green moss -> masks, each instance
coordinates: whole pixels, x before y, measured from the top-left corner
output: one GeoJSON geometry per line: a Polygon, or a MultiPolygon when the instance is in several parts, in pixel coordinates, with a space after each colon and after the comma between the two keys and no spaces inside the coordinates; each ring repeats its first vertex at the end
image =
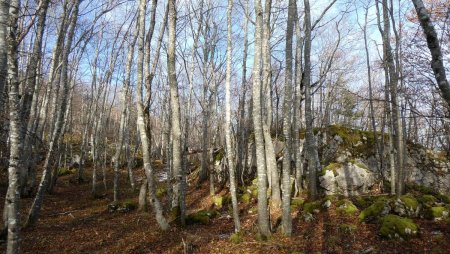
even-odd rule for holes
{"type": "Polygon", "coordinates": [[[337,206],[337,212],[344,215],[353,215],[359,212],[359,209],[349,200],[343,199],[345,200],[342,200],[338,201],[337,206]]]}
{"type": "Polygon", "coordinates": [[[354,233],[352,232],[356,231],[356,226],[351,224],[341,224],[338,226],[338,230],[343,233],[354,233]]]}
{"type": "Polygon", "coordinates": [[[295,198],[291,200],[291,205],[290,207],[292,211],[299,209],[304,202],[304,199],[300,198],[295,198]]]}
{"type": "Polygon", "coordinates": [[[216,211],[212,210],[200,210],[200,211],[190,214],[186,216],[185,221],[187,225],[193,224],[197,224],[197,223],[206,225],[210,223],[211,219],[212,219],[217,216],[218,213],[216,211]]]}
{"type": "Polygon", "coordinates": [[[439,220],[445,218],[443,217],[448,217],[448,216],[450,212],[450,205],[449,205],[445,207],[440,206],[434,207],[433,207],[426,209],[425,214],[425,218],[430,219],[439,220]]]}
{"type": "Polygon", "coordinates": [[[230,236],[230,240],[232,243],[237,244],[241,242],[241,237],[240,233],[235,233],[230,236]]]}
{"type": "Polygon", "coordinates": [[[303,207],[303,211],[306,213],[311,213],[311,215],[314,211],[315,210],[319,210],[320,212],[321,206],[321,202],[319,201],[314,201],[312,202],[308,202],[304,203],[303,207]]]}
{"type": "Polygon", "coordinates": [[[67,175],[72,174],[75,172],[73,171],[68,168],[63,167],[61,168],[60,168],[58,172],[58,176],[63,176],[67,175]]]}
{"type": "Polygon", "coordinates": [[[158,187],[156,191],[156,194],[158,198],[160,198],[164,196],[167,192],[167,189],[163,187],[158,187]]]}
{"type": "Polygon", "coordinates": [[[352,198],[352,202],[360,209],[365,209],[371,205],[374,201],[374,197],[372,196],[356,196],[352,198]]]}
{"type": "Polygon", "coordinates": [[[216,208],[217,207],[219,209],[230,204],[231,202],[231,197],[228,195],[223,196],[217,195],[213,197],[213,202],[216,208]]]}
{"type": "Polygon", "coordinates": [[[379,199],[374,202],[374,203],[362,211],[359,216],[360,221],[364,221],[374,219],[376,219],[381,216],[385,207],[389,201],[385,198],[379,198],[379,199]]]}
{"type": "Polygon", "coordinates": [[[437,196],[440,195],[434,190],[432,188],[421,185],[407,185],[407,190],[413,190],[420,193],[425,194],[437,196]]]}
{"type": "Polygon", "coordinates": [[[247,204],[249,204],[251,200],[251,196],[250,193],[244,193],[240,198],[242,203],[247,204]]]}
{"type": "Polygon", "coordinates": [[[349,160],[349,162],[359,167],[360,168],[362,168],[368,171],[369,169],[366,165],[356,160],[352,159],[353,160],[349,160]]]}
{"type": "Polygon", "coordinates": [[[137,202],[131,199],[127,199],[129,200],[125,200],[122,205],[125,211],[129,211],[137,209],[138,205],[137,202]]]}
{"type": "Polygon", "coordinates": [[[181,212],[180,211],[180,207],[178,206],[176,206],[172,208],[171,209],[169,213],[170,220],[177,220],[175,219],[179,218],[181,212]]]}
{"type": "Polygon", "coordinates": [[[213,157],[214,161],[221,161],[225,155],[225,152],[223,148],[220,148],[220,149],[214,152],[213,157]]]}
{"type": "Polygon", "coordinates": [[[326,171],[332,171],[335,177],[336,175],[337,177],[337,168],[341,167],[343,165],[340,163],[330,163],[328,166],[324,167],[320,173],[319,172],[319,176],[324,176],[326,173],[326,171]]]}
{"type": "Polygon", "coordinates": [[[404,239],[409,239],[417,234],[419,229],[417,225],[410,219],[401,217],[396,215],[387,215],[382,218],[382,224],[380,229],[380,233],[382,237],[389,238],[400,237],[404,239]]]}
{"type": "Polygon", "coordinates": [[[437,200],[433,195],[426,195],[428,194],[424,195],[418,198],[419,202],[425,207],[432,207],[437,200]]]}
{"type": "Polygon", "coordinates": [[[418,201],[411,195],[409,195],[408,194],[400,197],[400,199],[402,202],[407,208],[412,210],[415,211],[419,205],[418,201]]]}
{"type": "Polygon", "coordinates": [[[438,194],[437,196],[440,201],[447,204],[450,204],[450,195],[448,195],[438,194]]]}

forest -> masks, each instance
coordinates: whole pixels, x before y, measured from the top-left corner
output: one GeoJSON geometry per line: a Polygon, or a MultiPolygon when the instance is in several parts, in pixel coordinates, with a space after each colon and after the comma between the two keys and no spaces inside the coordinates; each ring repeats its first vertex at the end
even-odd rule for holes
{"type": "Polygon", "coordinates": [[[0,226],[0,251],[6,253],[300,253],[447,253],[450,249],[450,3],[446,0],[229,0],[0,0],[0,203],[3,210],[0,226]]]}

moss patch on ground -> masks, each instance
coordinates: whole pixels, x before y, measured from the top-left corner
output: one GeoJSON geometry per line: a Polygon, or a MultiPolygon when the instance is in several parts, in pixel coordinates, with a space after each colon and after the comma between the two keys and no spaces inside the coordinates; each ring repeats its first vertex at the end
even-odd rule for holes
{"type": "Polygon", "coordinates": [[[202,224],[206,225],[210,223],[211,219],[215,218],[218,214],[217,211],[211,210],[200,210],[200,211],[193,213],[190,214],[186,216],[185,221],[187,225],[194,224],[202,224]]]}
{"type": "Polygon", "coordinates": [[[67,175],[75,173],[74,172],[74,171],[68,168],[64,167],[63,167],[61,168],[60,168],[58,172],[58,176],[63,176],[67,175]]]}
{"type": "Polygon", "coordinates": [[[292,211],[297,210],[303,205],[305,201],[303,200],[305,199],[299,198],[295,198],[291,200],[291,204],[290,206],[292,211]]]}
{"type": "Polygon", "coordinates": [[[380,231],[380,235],[385,238],[396,238],[400,237],[403,239],[409,239],[417,235],[419,228],[411,219],[405,218],[395,215],[387,215],[382,218],[380,231]]]}
{"type": "Polygon", "coordinates": [[[352,233],[357,230],[355,229],[357,228],[356,225],[351,224],[347,224],[343,223],[345,224],[341,224],[338,226],[338,230],[343,233],[347,234],[348,233],[352,233]]]}

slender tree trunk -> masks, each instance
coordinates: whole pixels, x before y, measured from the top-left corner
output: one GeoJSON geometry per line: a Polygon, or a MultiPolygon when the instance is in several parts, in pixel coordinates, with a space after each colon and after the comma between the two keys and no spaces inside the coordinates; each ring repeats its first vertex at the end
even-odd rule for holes
{"type": "Polygon", "coordinates": [[[16,36],[18,27],[18,15],[20,4],[20,0],[13,0],[9,1],[1,1],[2,12],[5,12],[9,5],[9,16],[7,20],[8,27],[7,40],[8,77],[9,91],[9,110],[10,126],[9,130],[10,148],[8,175],[9,183],[5,202],[5,206],[7,217],[7,227],[8,231],[7,242],[7,249],[6,253],[11,254],[16,253],[20,253],[20,232],[21,228],[20,217],[20,174],[23,169],[23,165],[21,160],[23,145],[20,133],[21,129],[20,112],[20,101],[18,73],[18,44],[16,36]]]}
{"type": "Polygon", "coordinates": [[[267,0],[265,4],[265,9],[263,18],[262,47],[263,75],[263,82],[262,87],[265,99],[264,103],[265,112],[265,116],[263,116],[263,129],[266,159],[266,164],[271,194],[271,205],[275,208],[279,208],[281,203],[280,180],[277,168],[276,157],[270,131],[272,122],[272,82],[271,67],[270,30],[271,0],[267,0]]]}
{"type": "Polygon", "coordinates": [[[143,85],[143,72],[144,50],[145,17],[146,9],[146,0],[140,0],[139,9],[138,39],[137,42],[138,49],[137,70],[137,123],[141,140],[144,165],[144,169],[148,184],[148,189],[156,215],[156,219],[161,229],[165,231],[170,227],[163,215],[162,205],[156,195],[153,170],[151,164],[150,141],[148,130],[144,116],[143,93],[142,95],[143,85]]]}
{"type": "Polygon", "coordinates": [[[232,0],[228,0],[227,13],[227,60],[226,83],[225,95],[226,113],[225,128],[226,148],[228,163],[229,172],[230,190],[232,202],[233,210],[233,216],[235,228],[235,232],[240,232],[239,209],[236,194],[235,164],[235,157],[234,155],[235,149],[232,144],[231,121],[231,79],[232,57],[232,36],[231,38],[232,30],[231,22],[232,18],[232,8],[233,4],[232,0]]]}
{"type": "MultiPolygon", "coordinates": [[[[5,92],[7,86],[8,74],[7,49],[8,47],[7,37],[8,35],[8,28],[7,23],[8,25],[9,6],[10,0],[2,0],[0,3],[0,63],[0,108],[3,109],[5,108],[8,95],[5,92]]],[[[6,142],[7,136],[6,132],[1,131],[0,136],[0,142],[6,142]]],[[[0,152],[6,152],[6,147],[2,146],[0,152]]],[[[3,120],[1,123],[0,128],[4,129],[3,128],[3,120]]]]}
{"type": "Polygon", "coordinates": [[[173,173],[174,181],[172,203],[172,209],[178,207],[180,210],[180,216],[181,222],[184,226],[185,209],[184,182],[185,180],[184,173],[181,166],[182,159],[181,152],[181,127],[180,122],[181,118],[178,87],[176,74],[175,61],[176,20],[177,18],[175,0],[169,0],[168,44],[168,61],[167,59],[170,91],[172,119],[171,126],[173,141],[172,145],[173,149],[172,153],[173,173]]]}
{"type": "Polygon", "coordinates": [[[237,157],[236,174],[238,175],[241,185],[244,185],[243,174],[246,168],[246,160],[248,148],[247,135],[246,136],[248,126],[246,124],[245,114],[246,100],[246,95],[247,89],[246,85],[247,79],[247,66],[248,44],[248,0],[245,0],[244,5],[244,19],[243,23],[244,29],[244,44],[242,64],[242,71],[241,96],[239,100],[239,128],[237,157]]]}
{"type": "Polygon", "coordinates": [[[366,58],[366,64],[368,77],[369,99],[370,116],[373,134],[374,135],[375,151],[375,156],[377,160],[377,167],[379,172],[382,177],[383,175],[383,170],[382,166],[383,164],[382,159],[383,161],[383,156],[381,156],[381,152],[376,129],[375,115],[373,103],[373,99],[372,78],[372,69],[371,71],[369,52],[367,40],[367,35],[368,13],[368,6],[365,13],[365,22],[363,27],[364,41],[365,50],[366,58]]]}
{"type": "Polygon", "coordinates": [[[309,0],[304,0],[305,16],[305,36],[304,59],[304,74],[303,78],[305,89],[305,109],[306,131],[306,150],[308,157],[309,183],[310,196],[313,200],[317,198],[318,194],[317,189],[317,174],[320,170],[320,162],[318,156],[318,149],[316,139],[313,132],[313,120],[311,88],[311,39],[311,14],[309,0]]]}
{"type": "Polygon", "coordinates": [[[116,146],[116,151],[114,157],[114,185],[113,189],[114,197],[114,202],[117,203],[119,198],[119,187],[118,189],[120,172],[119,170],[121,150],[122,150],[124,137],[125,133],[125,125],[127,117],[128,98],[130,81],[131,71],[133,60],[133,56],[135,45],[138,36],[133,36],[132,42],[130,43],[129,48],[127,59],[126,70],[126,76],[122,91],[122,102],[123,102],[121,115],[120,118],[119,137],[116,146]]]}
{"type": "Polygon", "coordinates": [[[283,132],[285,139],[285,145],[283,161],[282,182],[282,229],[285,236],[291,236],[292,232],[292,218],[290,212],[291,184],[290,183],[291,159],[291,144],[292,146],[291,134],[292,88],[293,79],[292,78],[293,74],[292,72],[293,66],[292,62],[293,56],[292,52],[294,20],[295,12],[295,7],[294,0],[289,0],[288,13],[286,36],[285,59],[286,63],[285,80],[285,92],[283,110],[283,132]]]}
{"type": "Polygon", "coordinates": [[[255,0],[255,13],[256,17],[255,32],[254,39],[255,37],[255,49],[253,65],[253,118],[255,138],[257,167],[258,191],[258,225],[261,236],[265,238],[271,235],[269,224],[269,219],[267,203],[267,174],[265,152],[264,137],[262,125],[263,121],[262,117],[261,100],[261,91],[262,91],[260,75],[261,67],[261,50],[263,22],[263,12],[260,0],[255,0]]]}
{"type": "Polygon", "coordinates": [[[301,35],[301,29],[298,14],[297,8],[296,1],[294,1],[295,21],[296,42],[295,73],[295,97],[294,101],[293,130],[293,140],[294,144],[293,149],[295,165],[295,195],[298,196],[300,192],[303,187],[303,160],[302,156],[303,146],[301,143],[300,136],[302,113],[301,100],[302,102],[302,92],[303,88],[302,81],[303,76],[302,71],[302,67],[303,39],[301,35]]]}

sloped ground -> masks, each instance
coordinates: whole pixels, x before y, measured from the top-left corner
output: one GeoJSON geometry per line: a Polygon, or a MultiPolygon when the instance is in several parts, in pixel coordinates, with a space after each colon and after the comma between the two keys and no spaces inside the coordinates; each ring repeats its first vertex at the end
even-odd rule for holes
{"type": "MultiPolygon", "coordinates": [[[[420,236],[409,241],[382,239],[378,234],[378,224],[363,224],[359,222],[357,215],[338,215],[334,202],[331,207],[315,215],[313,221],[305,222],[300,211],[294,211],[293,234],[292,238],[284,238],[280,233],[276,233],[267,241],[257,240],[256,202],[253,198],[249,204],[241,204],[241,219],[243,230],[240,243],[232,243],[229,238],[234,229],[233,222],[229,209],[225,207],[219,210],[219,215],[212,219],[208,225],[195,224],[182,228],[172,221],[170,231],[163,232],[159,230],[152,213],[139,212],[135,210],[123,213],[119,212],[111,213],[106,209],[112,198],[112,178],[108,183],[108,189],[103,198],[92,198],[90,182],[79,184],[73,174],[59,178],[54,194],[46,196],[39,222],[35,227],[23,229],[23,253],[262,253],[266,254],[273,253],[447,253],[450,249],[450,230],[448,224],[444,222],[438,223],[420,219],[414,220],[420,226],[420,236]]],[[[188,192],[188,205],[190,212],[202,209],[211,209],[213,200],[209,197],[209,187],[207,182],[198,188],[192,182],[188,192]]],[[[125,172],[122,172],[121,179],[122,200],[132,199],[137,202],[138,191],[132,192],[126,179],[125,172]]],[[[27,212],[32,200],[28,198],[22,201],[23,215],[27,212]]],[[[0,195],[2,205],[4,202],[5,188],[3,184],[0,195]]],[[[3,241],[0,246],[0,251],[4,252],[6,246],[3,241]]],[[[143,177],[141,170],[136,170],[137,178],[143,177]]],[[[272,220],[274,224],[278,215],[274,212],[272,220]]],[[[99,185],[97,189],[103,191],[103,186],[99,185]]],[[[108,172],[108,176],[112,176],[112,172],[108,172]]]]}

